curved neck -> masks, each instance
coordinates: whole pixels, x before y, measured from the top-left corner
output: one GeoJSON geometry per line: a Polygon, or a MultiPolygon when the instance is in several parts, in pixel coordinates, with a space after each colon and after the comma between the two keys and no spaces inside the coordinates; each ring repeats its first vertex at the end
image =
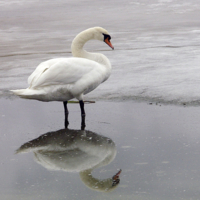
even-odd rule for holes
{"type": "Polygon", "coordinates": [[[93,39],[93,35],[91,34],[89,30],[86,30],[82,32],[77,35],[72,42],[71,48],[72,52],[72,55],[75,57],[83,57],[88,56],[84,54],[87,53],[85,54],[89,53],[84,50],[83,49],[84,44],[89,40],[93,39]]]}
{"type": "Polygon", "coordinates": [[[112,182],[112,178],[104,179],[100,180],[96,178],[93,177],[91,173],[92,169],[87,169],[89,170],[85,170],[79,173],[81,179],[85,185],[91,189],[98,191],[103,191],[105,192],[111,190],[112,182]]]}
{"type": "Polygon", "coordinates": [[[95,61],[108,67],[111,68],[111,65],[107,57],[102,54],[98,53],[92,53],[88,52],[85,50],[83,48],[86,42],[90,40],[95,39],[95,35],[94,32],[91,31],[91,29],[88,29],[80,33],[76,36],[72,42],[71,49],[73,57],[77,57],[84,58],[95,61]]]}

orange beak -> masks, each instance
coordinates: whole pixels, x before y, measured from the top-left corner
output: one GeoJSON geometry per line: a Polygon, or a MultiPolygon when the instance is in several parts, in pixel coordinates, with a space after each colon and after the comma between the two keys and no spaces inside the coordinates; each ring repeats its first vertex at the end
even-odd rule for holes
{"type": "Polygon", "coordinates": [[[107,45],[108,43],[108,47],[109,45],[114,51],[114,48],[112,44],[111,43],[107,37],[105,40],[104,40],[107,45]]]}
{"type": "Polygon", "coordinates": [[[120,174],[122,170],[120,169],[118,173],[117,174],[113,176],[113,180],[114,180],[118,179],[120,174]]]}

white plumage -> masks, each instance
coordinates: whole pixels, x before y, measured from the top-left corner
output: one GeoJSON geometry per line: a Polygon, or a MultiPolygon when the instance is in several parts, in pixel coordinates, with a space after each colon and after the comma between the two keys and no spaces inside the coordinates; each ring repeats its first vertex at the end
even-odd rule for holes
{"type": "Polygon", "coordinates": [[[42,101],[67,101],[73,98],[75,98],[79,100],[83,100],[83,95],[93,90],[100,84],[106,80],[110,76],[111,70],[111,65],[109,61],[103,54],[86,52],[83,48],[84,44],[89,40],[94,39],[105,41],[105,35],[109,36],[108,32],[104,29],[99,27],[95,27],[82,32],[76,36],[72,43],[72,53],[74,57],[68,58],[58,58],[45,61],[41,63],[29,77],[28,80],[29,87],[26,89],[12,90],[15,94],[21,97],[21,98],[34,99],[42,101]]]}
{"type": "Polygon", "coordinates": [[[65,110],[65,125],[67,128],[68,122],[68,116],[67,101],[74,98],[78,99],[80,104],[82,117],[82,125],[85,126],[85,115],[83,99],[83,95],[88,93],[95,89],[98,85],[107,80],[110,75],[111,71],[111,65],[107,57],[102,54],[98,53],[89,53],[83,49],[84,44],[89,40],[95,39],[98,40],[103,41],[109,45],[113,49],[114,49],[110,41],[111,37],[106,30],[100,27],[95,27],[86,30],[78,34],[73,41],[71,46],[72,52],[73,57],[69,58],[57,58],[45,61],[38,65],[34,72],[29,76],[28,81],[29,86],[27,89],[11,90],[14,93],[22,98],[39,100],[40,101],[63,101],[65,110]]]}

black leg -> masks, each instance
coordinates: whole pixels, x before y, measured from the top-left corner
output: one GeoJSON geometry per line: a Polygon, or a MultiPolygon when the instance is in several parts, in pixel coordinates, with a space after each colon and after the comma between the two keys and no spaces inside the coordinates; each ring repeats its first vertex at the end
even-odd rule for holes
{"type": "Polygon", "coordinates": [[[82,117],[81,121],[82,119],[81,124],[81,129],[84,130],[86,125],[85,124],[85,116],[86,116],[84,108],[84,104],[83,100],[81,100],[79,101],[81,112],[81,119],[82,117]]]}
{"type": "Polygon", "coordinates": [[[68,101],[64,101],[63,103],[64,107],[65,121],[65,128],[67,128],[69,124],[68,117],[69,112],[68,111],[67,105],[68,101]]]}

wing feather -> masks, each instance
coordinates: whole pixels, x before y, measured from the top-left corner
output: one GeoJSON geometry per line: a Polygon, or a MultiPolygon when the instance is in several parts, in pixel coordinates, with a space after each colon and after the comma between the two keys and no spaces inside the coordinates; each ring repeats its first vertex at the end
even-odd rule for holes
{"type": "Polygon", "coordinates": [[[40,64],[36,69],[30,76],[28,80],[30,87],[33,88],[41,87],[51,85],[60,85],[73,84],[89,73],[94,69],[95,69],[99,68],[100,64],[94,61],[82,58],[60,58],[56,59],[52,59],[47,61],[40,64]]]}

